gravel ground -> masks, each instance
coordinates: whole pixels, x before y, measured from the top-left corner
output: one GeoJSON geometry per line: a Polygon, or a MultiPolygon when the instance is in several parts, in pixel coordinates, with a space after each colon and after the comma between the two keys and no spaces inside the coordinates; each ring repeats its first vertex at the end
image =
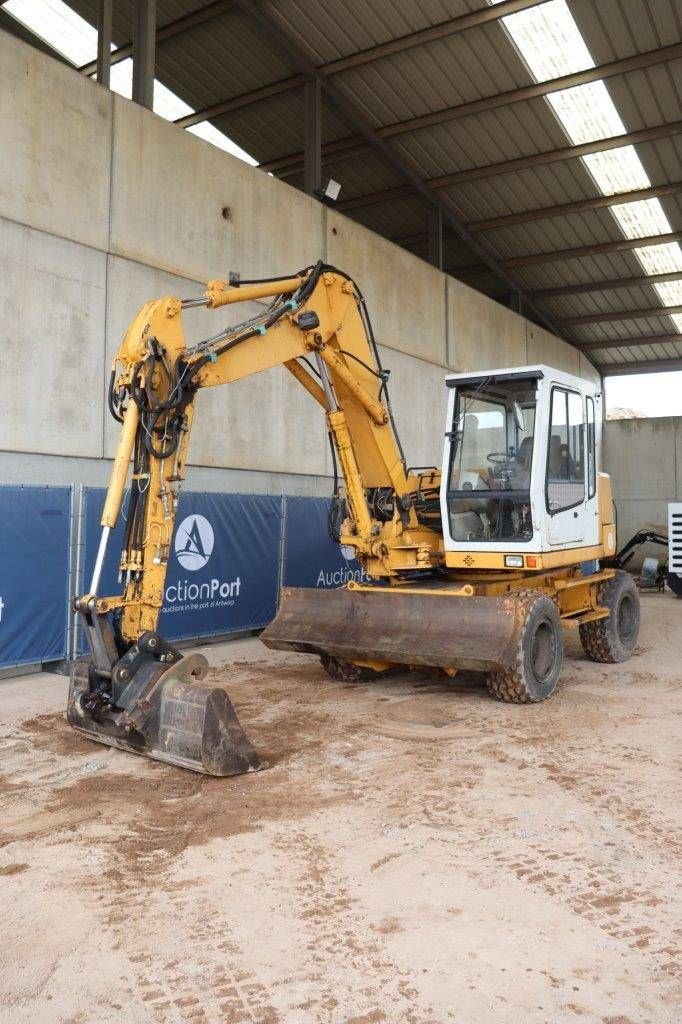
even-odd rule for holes
{"type": "Polygon", "coordinates": [[[4,1024],[204,1024],[240,1022],[310,1024],[444,1024],[559,1024],[667,1024],[680,1020],[679,769],[682,662],[682,603],[668,594],[643,596],[643,627],[637,654],[627,665],[602,666],[586,661],[572,633],[559,692],[541,706],[517,707],[494,702],[474,673],[450,680],[422,671],[358,686],[331,682],[313,658],[269,652],[255,639],[205,648],[215,681],[227,686],[246,730],[270,766],[263,772],[226,780],[210,779],[81,740],[62,720],[66,681],[43,674],[0,681],[0,1021],[4,1024]]]}

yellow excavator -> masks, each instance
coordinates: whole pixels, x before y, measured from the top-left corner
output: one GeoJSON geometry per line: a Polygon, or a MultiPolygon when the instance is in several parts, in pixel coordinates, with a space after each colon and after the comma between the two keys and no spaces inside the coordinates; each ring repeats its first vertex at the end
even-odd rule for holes
{"type": "Polygon", "coordinates": [[[543,365],[447,375],[448,403],[442,467],[407,467],[387,396],[388,371],[383,369],[363,296],[352,278],[321,262],[290,276],[268,280],[211,280],[202,298],[165,297],[145,304],[131,323],[114,360],[109,389],[109,409],[122,426],[101,520],[102,534],[89,592],[74,600],[92,651],[72,669],[67,714],[71,726],[92,739],[218,777],[259,769],[261,760],[242,728],[225,689],[206,684],[207,659],[196,653],[183,655],[157,633],[180,484],[184,477],[197,391],[242,379],[277,365],[285,367],[325,412],[336,477],[329,519],[330,531],[346,557],[358,557],[368,578],[333,590],[284,589],[278,614],[260,637],[269,647],[315,654],[332,679],[371,680],[397,667],[427,667],[453,675],[460,669],[484,671],[493,697],[518,704],[542,701],[555,690],[563,662],[563,625],[577,627],[586,655],[599,662],[620,662],[632,654],[639,631],[639,600],[632,577],[609,564],[617,546],[609,477],[598,471],[601,437],[600,395],[595,384],[543,365]],[[189,347],[183,331],[182,312],[201,305],[211,309],[260,299],[261,312],[189,347]],[[108,539],[119,517],[131,463],[130,492],[120,571],[123,595],[100,596],[99,587],[108,539]]]}

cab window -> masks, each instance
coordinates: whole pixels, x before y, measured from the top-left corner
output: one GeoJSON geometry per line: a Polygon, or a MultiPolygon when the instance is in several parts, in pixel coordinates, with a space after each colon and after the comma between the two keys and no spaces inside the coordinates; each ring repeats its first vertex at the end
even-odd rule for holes
{"type": "Polygon", "coordinates": [[[555,513],[570,508],[585,500],[585,473],[584,450],[585,429],[583,399],[578,393],[554,386],[551,395],[550,430],[548,451],[546,497],[548,512],[555,513]]]}

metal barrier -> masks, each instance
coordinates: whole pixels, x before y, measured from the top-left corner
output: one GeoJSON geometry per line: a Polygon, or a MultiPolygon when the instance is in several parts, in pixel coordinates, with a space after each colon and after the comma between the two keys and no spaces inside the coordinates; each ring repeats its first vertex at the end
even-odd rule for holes
{"type": "Polygon", "coordinates": [[[339,545],[331,539],[327,526],[330,501],[324,498],[286,497],[285,502],[285,518],[282,585],[292,587],[327,588],[338,587],[353,579],[360,581],[369,579],[358,561],[345,559],[339,545]]]}
{"type": "Polygon", "coordinates": [[[0,490],[0,550],[2,554],[2,568],[0,572],[0,668],[14,667],[66,658],[70,643],[68,604],[71,587],[72,488],[63,487],[2,486],[0,490]]]}
{"type": "MultiPolygon", "coordinates": [[[[276,613],[281,586],[323,588],[341,586],[349,580],[366,578],[357,560],[345,561],[337,544],[330,539],[327,527],[329,499],[319,498],[184,492],[179,501],[158,631],[169,640],[182,641],[254,631],[264,627],[276,613]]],[[[69,612],[70,599],[88,586],[97,550],[105,489],[77,486],[70,488],[0,486],[0,541],[4,555],[0,584],[0,668],[54,661],[82,654],[86,648],[76,617],[69,612]]],[[[121,519],[110,540],[98,591],[104,596],[122,593],[118,565],[125,527],[125,502],[121,519]]]]}

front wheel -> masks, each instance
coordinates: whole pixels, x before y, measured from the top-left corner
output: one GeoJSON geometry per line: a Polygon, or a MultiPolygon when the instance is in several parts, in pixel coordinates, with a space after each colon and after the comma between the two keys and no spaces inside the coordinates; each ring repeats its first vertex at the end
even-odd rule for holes
{"type": "Polygon", "coordinates": [[[609,617],[580,625],[579,630],[581,643],[586,654],[594,661],[602,663],[618,663],[629,659],[635,648],[639,634],[640,620],[640,607],[639,594],[633,579],[626,571],[618,570],[614,576],[600,585],[598,595],[599,604],[610,611],[609,617]]]}
{"type": "Polygon", "coordinates": [[[369,681],[377,678],[384,672],[374,670],[366,666],[360,666],[347,659],[339,658],[325,653],[320,656],[321,665],[327,674],[336,681],[351,682],[355,683],[369,681]]]}
{"type": "Polygon", "coordinates": [[[519,611],[523,619],[513,664],[508,670],[491,672],[486,680],[491,695],[502,701],[519,704],[540,702],[550,696],[556,688],[563,662],[563,636],[561,620],[557,606],[548,596],[539,591],[520,592],[516,599],[521,606],[519,611]]]}

